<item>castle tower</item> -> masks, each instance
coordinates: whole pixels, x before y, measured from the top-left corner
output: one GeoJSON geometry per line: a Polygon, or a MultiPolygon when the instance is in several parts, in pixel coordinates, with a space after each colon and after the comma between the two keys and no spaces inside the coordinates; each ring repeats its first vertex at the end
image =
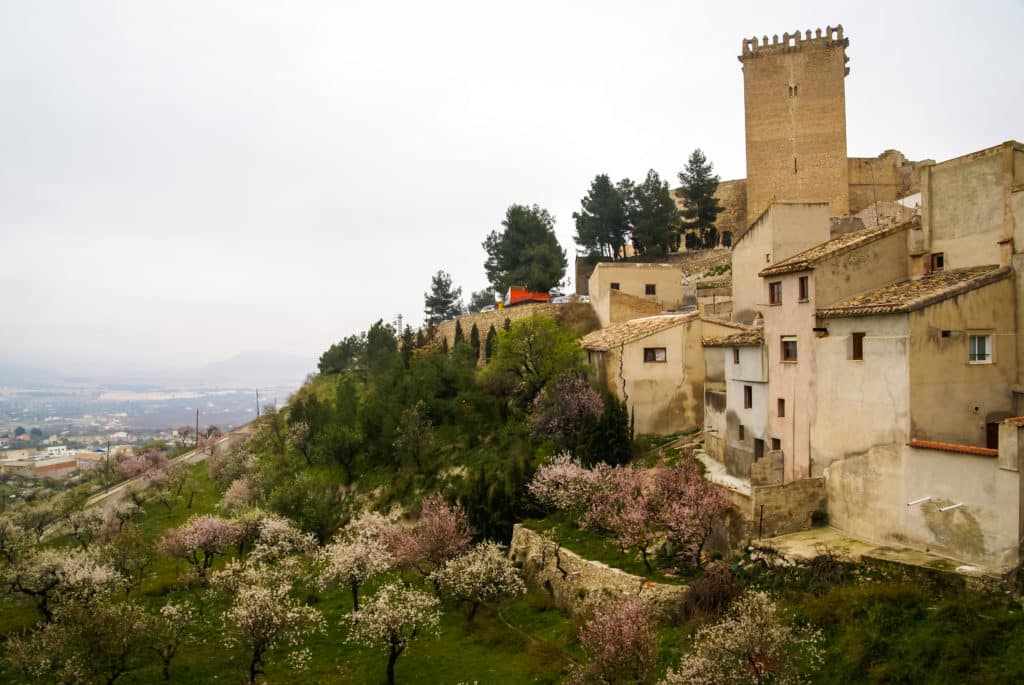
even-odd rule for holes
{"type": "Polygon", "coordinates": [[[831,216],[849,213],[849,197],[844,78],[848,73],[846,51],[849,41],[843,35],[842,26],[806,33],[774,35],[770,44],[766,35],[759,44],[757,38],[745,39],[739,59],[743,65],[744,83],[747,174],[747,225],[762,214],[771,201],[829,201],[831,216]]]}

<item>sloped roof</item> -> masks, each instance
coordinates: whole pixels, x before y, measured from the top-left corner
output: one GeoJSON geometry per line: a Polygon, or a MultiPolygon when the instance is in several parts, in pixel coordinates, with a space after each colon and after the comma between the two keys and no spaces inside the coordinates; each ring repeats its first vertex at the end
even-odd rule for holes
{"type": "Polygon", "coordinates": [[[1001,280],[1011,275],[1012,271],[1009,267],[989,265],[939,272],[916,279],[903,281],[852,297],[817,311],[817,316],[821,318],[851,317],[910,312],[1001,280]]]}
{"type": "Polygon", "coordinates": [[[909,221],[891,225],[863,229],[845,234],[823,243],[762,269],[759,273],[760,276],[768,276],[807,270],[812,269],[824,259],[846,252],[906,229],[920,221],[915,217],[909,221]]]}
{"type": "Polygon", "coordinates": [[[702,345],[705,347],[739,347],[762,346],[764,339],[762,330],[749,330],[725,336],[702,338],[702,345]]]}
{"type": "Polygon", "coordinates": [[[606,351],[627,343],[646,337],[689,321],[697,320],[699,314],[695,311],[682,314],[665,314],[634,319],[616,324],[591,333],[582,338],[581,344],[585,349],[599,351],[606,351]]]}

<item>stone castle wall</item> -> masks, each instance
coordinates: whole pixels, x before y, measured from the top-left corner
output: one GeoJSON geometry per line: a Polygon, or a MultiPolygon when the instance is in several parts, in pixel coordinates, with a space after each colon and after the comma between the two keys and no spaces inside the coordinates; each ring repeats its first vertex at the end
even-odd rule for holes
{"type": "Polygon", "coordinates": [[[546,303],[528,303],[492,311],[468,314],[443,322],[437,326],[437,340],[439,345],[442,338],[446,338],[450,347],[454,345],[454,340],[456,321],[461,322],[464,337],[468,342],[472,327],[475,322],[479,331],[481,343],[481,356],[489,328],[493,325],[497,331],[504,328],[506,319],[512,322],[538,314],[554,317],[556,311],[561,305],[546,303]]]}
{"type": "Polygon", "coordinates": [[[848,158],[848,165],[850,213],[855,215],[876,202],[891,202],[920,191],[920,168],[923,163],[910,161],[898,150],[887,150],[875,158],[848,158]]]}

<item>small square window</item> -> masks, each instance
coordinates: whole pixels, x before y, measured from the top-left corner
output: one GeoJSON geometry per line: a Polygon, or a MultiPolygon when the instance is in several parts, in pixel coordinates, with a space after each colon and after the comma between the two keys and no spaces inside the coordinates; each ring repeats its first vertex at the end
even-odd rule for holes
{"type": "Polygon", "coordinates": [[[969,362],[976,364],[992,363],[992,341],[990,335],[969,335],[969,362]]]}
{"type": "Polygon", "coordinates": [[[863,360],[863,341],[865,336],[865,332],[853,332],[851,335],[851,360],[863,360]]]}
{"type": "Polygon", "coordinates": [[[940,335],[941,338],[950,338],[951,336],[951,330],[941,330],[940,335]]]}
{"type": "Polygon", "coordinates": [[[785,417],[785,400],[782,398],[778,398],[777,403],[777,417],[785,417]]]}
{"type": "Polygon", "coordinates": [[[798,280],[798,299],[801,301],[807,301],[809,298],[809,278],[806,276],[801,276],[798,280]]]}
{"type": "Polygon", "coordinates": [[[732,353],[733,351],[733,363],[735,364],[739,364],[740,362],[740,353],[739,348],[733,348],[732,353]]]}
{"type": "Polygon", "coordinates": [[[744,392],[744,408],[752,408],[752,386],[745,385],[743,386],[744,392]]]}
{"type": "Polygon", "coordinates": [[[620,283],[618,282],[611,282],[610,285],[610,289],[613,290],[620,290],[620,283]]]}
{"type": "Polygon", "coordinates": [[[738,428],[738,439],[740,440],[744,440],[745,438],[745,429],[743,425],[739,423],[738,428]]]}
{"type": "Polygon", "coordinates": [[[942,271],[944,268],[944,253],[932,253],[930,260],[930,270],[934,272],[935,271],[942,271]]]}
{"type": "Polygon", "coordinates": [[[774,305],[778,305],[782,303],[782,282],[771,282],[769,285],[769,304],[774,305]]]}
{"type": "Polygon", "coordinates": [[[655,363],[661,363],[666,362],[666,348],[644,348],[644,362],[655,363]]]}
{"type": "Polygon", "coordinates": [[[786,362],[797,362],[797,341],[795,336],[783,336],[781,339],[781,361],[786,362]]]}
{"type": "Polygon", "coordinates": [[[645,284],[645,295],[656,295],[656,284],[645,284]]]}
{"type": "Polygon", "coordinates": [[[781,443],[780,439],[776,438],[771,438],[771,451],[777,451],[781,449],[781,443]]]}

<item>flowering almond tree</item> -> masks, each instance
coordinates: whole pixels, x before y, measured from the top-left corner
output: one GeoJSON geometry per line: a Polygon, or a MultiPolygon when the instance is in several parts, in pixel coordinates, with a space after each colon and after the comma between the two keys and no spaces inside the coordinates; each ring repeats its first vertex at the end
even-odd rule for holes
{"type": "Polygon", "coordinates": [[[243,651],[248,659],[248,683],[255,685],[257,676],[262,674],[267,654],[274,651],[287,652],[293,667],[300,669],[306,666],[310,658],[309,649],[299,649],[309,635],[326,630],[324,620],[319,611],[304,604],[290,595],[291,584],[281,582],[271,574],[249,574],[246,584],[235,584],[233,603],[222,615],[225,629],[223,635],[224,645],[243,651]]]}
{"type": "Polygon", "coordinates": [[[256,562],[269,563],[274,563],[293,556],[311,553],[316,547],[316,541],[312,534],[301,531],[286,518],[274,515],[267,515],[260,520],[257,535],[251,553],[252,560],[256,562]]]}
{"type": "Polygon", "coordinates": [[[673,466],[659,468],[656,472],[659,523],[665,530],[667,539],[677,551],[676,556],[685,564],[691,564],[698,567],[702,565],[704,547],[714,529],[723,519],[729,507],[729,502],[721,490],[711,485],[702,475],[693,461],[682,460],[673,466]]]}
{"type": "Polygon", "coordinates": [[[469,547],[472,536],[472,531],[462,505],[448,505],[440,494],[436,494],[423,499],[419,521],[410,529],[396,529],[388,534],[388,541],[395,557],[396,565],[414,568],[425,576],[469,547]]]}
{"type": "Polygon", "coordinates": [[[463,554],[446,562],[444,566],[431,574],[430,578],[444,595],[461,602],[467,602],[470,606],[468,620],[472,621],[480,605],[500,598],[524,594],[526,589],[520,574],[499,544],[487,541],[479,544],[463,554]]]}
{"type": "Polygon", "coordinates": [[[774,685],[797,685],[809,682],[821,664],[820,633],[814,630],[794,628],[782,620],[774,604],[765,592],[748,591],[735,600],[720,622],[701,628],[696,634],[692,650],[682,661],[678,670],[669,672],[661,685],[738,685],[770,683],[774,685]]]}
{"type": "Polygon", "coordinates": [[[558,510],[581,510],[589,507],[591,498],[599,488],[607,472],[607,468],[586,469],[567,451],[553,457],[537,469],[532,480],[527,487],[533,497],[544,506],[558,510]]]}
{"type": "Polygon", "coordinates": [[[88,604],[98,597],[111,594],[124,586],[125,579],[111,567],[99,561],[95,554],[78,550],[45,549],[40,551],[21,555],[0,570],[0,583],[10,592],[26,595],[31,599],[46,622],[53,620],[55,606],[71,602],[88,604]]]}
{"type": "Polygon", "coordinates": [[[317,558],[321,568],[318,577],[318,584],[321,589],[337,584],[345,584],[351,591],[354,610],[359,611],[359,586],[372,577],[389,569],[393,563],[393,556],[384,536],[392,524],[379,515],[370,513],[362,516],[348,524],[333,541],[320,551],[317,558]]]}
{"type": "Polygon", "coordinates": [[[599,496],[593,498],[590,507],[581,520],[581,527],[596,530],[605,530],[612,534],[622,549],[634,548],[640,552],[644,564],[648,571],[653,570],[649,560],[649,551],[663,536],[658,524],[658,512],[664,505],[655,486],[654,476],[651,471],[627,466],[613,468],[605,480],[599,496]]]}
{"type": "Polygon", "coordinates": [[[407,649],[410,643],[424,634],[436,633],[440,622],[439,599],[423,592],[404,588],[396,581],[383,586],[365,603],[361,610],[344,617],[350,628],[346,641],[374,648],[384,648],[388,650],[387,685],[395,685],[395,662],[407,649]]]}
{"type": "Polygon", "coordinates": [[[571,372],[558,377],[538,394],[532,403],[532,413],[530,421],[531,432],[537,437],[554,439],[559,446],[574,454],[578,437],[588,418],[598,416],[604,411],[604,401],[600,394],[593,389],[581,373],[571,372]]]}
{"type": "Polygon", "coordinates": [[[640,600],[631,600],[620,604],[598,607],[593,617],[584,625],[579,634],[580,644],[587,656],[587,663],[573,674],[572,683],[580,685],[594,683],[619,684],[641,684],[647,682],[657,659],[656,634],[647,609],[640,600]]]}
{"type": "Polygon", "coordinates": [[[197,577],[201,582],[205,582],[207,572],[217,556],[223,555],[238,539],[240,530],[237,524],[213,515],[192,515],[185,524],[167,532],[157,545],[157,550],[171,557],[186,560],[192,567],[197,577]]]}

